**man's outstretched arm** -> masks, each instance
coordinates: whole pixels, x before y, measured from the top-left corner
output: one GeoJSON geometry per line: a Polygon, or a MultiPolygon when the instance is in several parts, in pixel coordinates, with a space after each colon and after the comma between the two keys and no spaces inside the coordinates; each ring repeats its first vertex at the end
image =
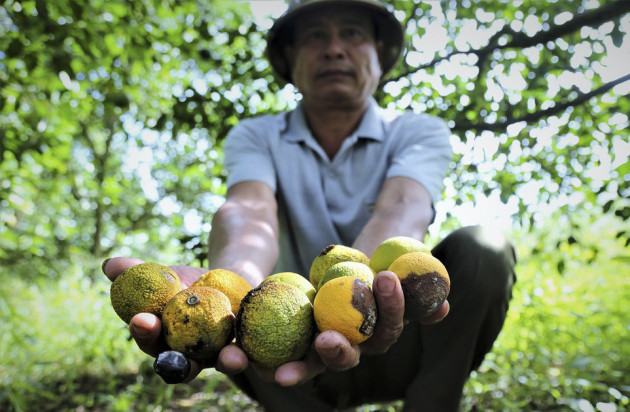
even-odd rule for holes
{"type": "MultiPolygon", "coordinates": [[[[375,277],[373,289],[379,310],[379,317],[372,337],[360,345],[352,345],[339,332],[327,331],[318,335],[314,344],[315,354],[311,353],[305,360],[282,365],[275,374],[276,381],[283,385],[291,385],[303,383],[328,368],[335,370],[343,370],[351,368],[358,364],[362,353],[377,354],[386,352],[397,340],[404,326],[404,297],[400,283],[394,272],[382,271],[375,277]]],[[[423,239],[433,216],[430,195],[422,185],[411,179],[402,177],[395,177],[387,180],[382,189],[372,216],[352,246],[371,256],[379,243],[390,237],[402,235],[423,239]]],[[[424,319],[422,323],[433,323],[442,319],[448,312],[448,303],[445,303],[439,310],[428,318],[424,319]]]]}
{"type": "Polygon", "coordinates": [[[278,229],[277,206],[275,196],[271,188],[262,182],[247,181],[236,184],[228,190],[225,203],[214,214],[209,241],[208,257],[210,268],[219,268],[233,271],[248,280],[253,287],[257,286],[264,278],[270,274],[276,263],[278,255],[278,229]]]}

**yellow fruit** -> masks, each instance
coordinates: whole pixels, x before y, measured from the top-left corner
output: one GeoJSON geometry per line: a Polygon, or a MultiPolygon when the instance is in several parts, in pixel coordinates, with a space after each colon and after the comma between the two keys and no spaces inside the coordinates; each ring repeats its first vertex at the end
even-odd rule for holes
{"type": "Polygon", "coordinates": [[[370,267],[377,273],[388,269],[392,262],[401,255],[414,252],[423,252],[431,255],[430,249],[422,242],[414,238],[403,236],[396,236],[383,241],[375,250],[370,259],[370,267]]]}
{"type": "Polygon", "coordinates": [[[171,349],[182,353],[191,359],[203,361],[215,359],[221,349],[229,343],[233,337],[234,316],[228,297],[218,290],[200,286],[192,287],[183,290],[171,299],[165,306],[162,318],[162,329],[166,342],[171,349]]]}
{"type": "Polygon", "coordinates": [[[329,268],[321,279],[318,287],[318,291],[327,282],[332,279],[344,276],[352,276],[363,280],[371,290],[375,274],[373,270],[366,264],[358,262],[339,262],[329,268]]]}
{"type": "Polygon", "coordinates": [[[369,264],[369,258],[362,252],[356,249],[347,246],[331,244],[325,247],[312,262],[309,274],[309,279],[312,285],[317,288],[321,279],[329,268],[336,263],[347,261],[351,261],[369,264]]]}
{"type": "Polygon", "coordinates": [[[316,292],[315,288],[311,284],[306,278],[296,273],[292,272],[281,272],[272,275],[264,279],[262,283],[273,281],[278,281],[286,283],[295,286],[307,295],[312,304],[314,299],[316,292]]]}
{"type": "Polygon", "coordinates": [[[424,252],[413,252],[401,256],[394,261],[388,269],[396,274],[400,280],[405,300],[405,318],[413,320],[418,320],[427,317],[436,311],[446,299],[450,290],[450,278],[444,265],[436,258],[424,252]]]}
{"type": "Polygon", "coordinates": [[[358,344],[366,340],[372,335],[377,318],[377,309],[375,299],[371,289],[361,279],[346,276],[333,279],[325,283],[317,293],[314,304],[314,315],[317,326],[320,331],[334,330],[342,334],[352,344],[358,344]]]}
{"type": "Polygon", "coordinates": [[[261,367],[266,368],[275,368],[287,362],[301,359],[307,352],[312,344],[315,328],[313,318],[312,305],[307,296],[296,287],[282,282],[273,281],[263,283],[249,292],[243,300],[235,323],[236,343],[248,356],[251,360],[261,367]]]}
{"type": "Polygon", "coordinates": [[[213,269],[204,274],[203,276],[190,286],[201,286],[213,288],[218,290],[225,294],[229,298],[232,308],[233,313],[236,315],[240,307],[240,303],[243,298],[252,288],[249,282],[234,272],[223,269],[213,269]]]}
{"type": "Polygon", "coordinates": [[[156,263],[146,262],[128,268],[113,281],[110,290],[110,297],[113,308],[120,318],[128,324],[137,313],[148,312],[160,317],[166,303],[182,289],[180,280],[177,274],[170,268],[156,263]]]}

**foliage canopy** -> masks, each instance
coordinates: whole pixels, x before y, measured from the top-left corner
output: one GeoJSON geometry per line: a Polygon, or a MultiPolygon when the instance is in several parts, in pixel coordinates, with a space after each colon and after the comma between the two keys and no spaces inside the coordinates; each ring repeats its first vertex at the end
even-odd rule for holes
{"type": "MultiPolygon", "coordinates": [[[[75,254],[100,258],[116,253],[160,259],[170,252],[203,262],[210,216],[223,199],[224,185],[221,142],[228,130],[242,118],[294,107],[300,96],[292,87],[278,84],[264,57],[264,21],[254,19],[247,2],[148,0],[133,1],[8,0],[0,10],[0,266],[24,276],[58,276],[71,265],[75,254]]],[[[630,2],[622,0],[490,1],[483,0],[405,1],[391,1],[405,25],[408,43],[403,63],[383,81],[376,97],[386,107],[426,112],[445,118],[452,129],[456,156],[446,183],[444,211],[485,197],[496,197],[512,208],[517,227],[528,228],[543,220],[549,205],[570,215],[580,209],[613,214],[626,221],[630,209],[622,199],[629,195],[628,130],[630,64],[627,60],[630,2]]],[[[617,236],[628,237],[622,229],[617,236]]]]}

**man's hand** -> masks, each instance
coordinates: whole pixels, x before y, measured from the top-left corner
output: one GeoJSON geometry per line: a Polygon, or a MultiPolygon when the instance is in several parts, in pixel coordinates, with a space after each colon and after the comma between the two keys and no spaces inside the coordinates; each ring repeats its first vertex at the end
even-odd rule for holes
{"type": "MultiPolygon", "coordinates": [[[[316,338],[312,349],[304,360],[286,363],[278,368],[275,373],[275,381],[284,386],[288,386],[305,383],[328,368],[337,371],[349,369],[358,365],[361,354],[384,354],[397,341],[403,329],[404,323],[404,297],[399,279],[393,272],[383,271],[375,277],[373,287],[378,309],[378,316],[373,335],[365,342],[359,345],[351,345],[345,337],[336,331],[327,331],[319,334],[316,338]]],[[[448,314],[449,306],[447,300],[435,313],[421,322],[428,324],[439,322],[448,314]]]]}
{"type": "MultiPolygon", "coordinates": [[[[131,335],[142,351],[154,357],[169,349],[161,334],[161,323],[158,317],[149,313],[140,313],[133,317],[129,326],[131,335]]],[[[221,350],[216,364],[204,364],[191,360],[191,372],[184,382],[188,382],[195,378],[204,368],[214,366],[217,370],[229,374],[243,372],[248,366],[247,357],[243,351],[234,344],[230,344],[221,350]]],[[[125,270],[130,267],[145,262],[141,259],[117,257],[105,261],[102,268],[106,276],[112,281],[125,270]]],[[[183,288],[187,288],[208,271],[203,268],[184,266],[170,266],[180,278],[183,288]]]]}
{"type": "MultiPolygon", "coordinates": [[[[404,298],[400,283],[396,275],[392,272],[384,271],[375,276],[373,287],[378,309],[378,317],[372,337],[360,345],[351,345],[343,335],[334,331],[328,331],[318,334],[311,349],[304,360],[289,362],[272,371],[258,369],[253,365],[259,376],[266,381],[274,381],[284,386],[291,386],[306,382],[327,369],[339,371],[349,369],[359,364],[361,354],[381,354],[386,352],[397,340],[403,330],[404,298]]],[[[161,322],[154,314],[140,313],[133,317],[129,325],[131,335],[141,350],[154,357],[169,349],[165,342],[161,333],[161,322]]],[[[215,364],[204,364],[191,360],[191,372],[184,382],[188,382],[195,378],[204,368],[213,367],[219,371],[229,375],[243,372],[249,367],[248,357],[239,347],[232,343],[222,349],[215,364]]],[[[134,258],[112,258],[103,263],[103,271],[112,282],[117,276],[129,267],[145,261],[134,258]]],[[[184,288],[188,287],[207,271],[206,269],[186,266],[170,266],[178,275],[184,288]]],[[[428,324],[438,322],[447,315],[449,306],[446,301],[438,311],[422,321],[428,324]]]]}

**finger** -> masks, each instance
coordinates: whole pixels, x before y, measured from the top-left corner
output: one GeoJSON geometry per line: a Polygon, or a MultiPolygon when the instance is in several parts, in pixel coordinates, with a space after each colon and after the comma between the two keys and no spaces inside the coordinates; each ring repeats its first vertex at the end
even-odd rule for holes
{"type": "Polygon", "coordinates": [[[395,343],[403,330],[404,322],[404,295],[398,278],[393,272],[387,271],[383,271],[376,276],[373,284],[373,288],[378,310],[378,317],[372,337],[362,345],[362,349],[368,353],[385,353],[393,343],[395,343]]]}
{"type": "Polygon", "coordinates": [[[331,330],[323,332],[315,339],[315,347],[323,364],[329,368],[338,371],[346,370],[358,365],[361,353],[357,345],[351,345],[345,337],[339,333],[331,330]]]}
{"type": "Polygon", "coordinates": [[[155,315],[148,313],[139,313],[133,317],[129,325],[132,336],[141,350],[151,356],[155,357],[160,353],[169,350],[169,349],[161,333],[161,322],[155,315]]]}
{"type": "Polygon", "coordinates": [[[141,259],[136,258],[120,257],[113,257],[105,260],[102,265],[102,269],[105,275],[112,281],[119,275],[124,271],[130,267],[145,262],[141,259]]]}
{"type": "Polygon", "coordinates": [[[282,386],[291,386],[305,383],[319,374],[325,371],[326,367],[322,361],[319,355],[313,346],[309,351],[303,360],[290,362],[283,364],[276,370],[275,377],[275,382],[282,386]]]}
{"type": "Polygon", "coordinates": [[[198,267],[186,266],[170,266],[177,274],[180,279],[183,288],[188,288],[204,274],[208,272],[208,269],[198,267]]]}
{"type": "Polygon", "coordinates": [[[274,368],[265,368],[258,365],[254,363],[251,363],[251,366],[258,376],[262,381],[270,383],[274,383],[275,381],[275,377],[276,369],[274,368]]]}
{"type": "Polygon", "coordinates": [[[439,322],[443,320],[448,314],[450,310],[450,305],[448,301],[445,301],[438,310],[431,315],[426,318],[422,319],[420,322],[427,325],[434,324],[439,322]]]}
{"type": "Polygon", "coordinates": [[[247,369],[249,362],[247,356],[239,347],[232,343],[223,348],[220,352],[218,358],[215,368],[219,371],[226,374],[231,375],[243,372],[247,369]]]}
{"type": "Polygon", "coordinates": [[[194,360],[190,360],[190,368],[191,366],[190,374],[181,382],[183,383],[187,383],[191,381],[199,375],[204,368],[200,363],[194,360]]]}

